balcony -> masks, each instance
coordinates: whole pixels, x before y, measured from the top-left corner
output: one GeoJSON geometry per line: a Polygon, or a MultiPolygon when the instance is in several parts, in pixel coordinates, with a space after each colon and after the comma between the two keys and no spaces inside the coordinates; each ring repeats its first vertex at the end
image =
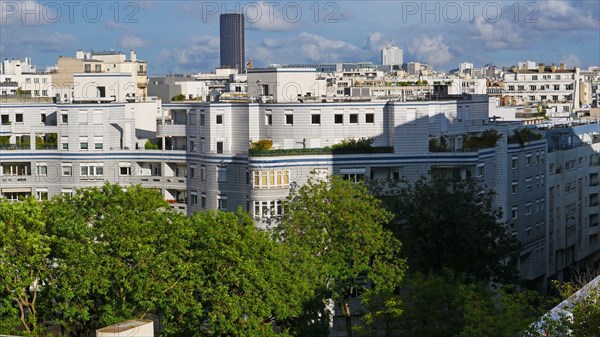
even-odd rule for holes
{"type": "Polygon", "coordinates": [[[160,137],[164,136],[177,137],[186,137],[186,125],[172,124],[158,124],[157,127],[157,136],[160,137]]]}
{"type": "Polygon", "coordinates": [[[262,150],[249,150],[249,156],[260,157],[283,156],[313,155],[323,155],[346,154],[364,154],[387,153],[393,153],[393,147],[375,147],[368,149],[343,149],[321,148],[292,149],[284,149],[262,150]]]}

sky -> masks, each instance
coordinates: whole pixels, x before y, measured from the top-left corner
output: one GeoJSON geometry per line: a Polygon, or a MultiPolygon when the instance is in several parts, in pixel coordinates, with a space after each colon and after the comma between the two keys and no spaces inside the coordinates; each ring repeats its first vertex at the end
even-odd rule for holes
{"type": "Polygon", "coordinates": [[[404,61],[427,63],[439,70],[457,69],[460,62],[470,62],[478,66],[489,64],[508,67],[526,59],[548,64],[565,62],[568,66],[588,67],[600,64],[600,0],[506,1],[198,1],[68,1],[0,0],[0,59],[30,57],[39,70],[55,64],[58,56],[74,56],[77,50],[115,50],[127,53],[131,48],[136,51],[138,59],[147,60],[150,75],[177,73],[211,72],[219,65],[219,15],[223,13],[244,13],[246,21],[246,58],[252,58],[255,68],[272,64],[370,61],[379,64],[381,47],[394,44],[404,50],[404,61]]]}

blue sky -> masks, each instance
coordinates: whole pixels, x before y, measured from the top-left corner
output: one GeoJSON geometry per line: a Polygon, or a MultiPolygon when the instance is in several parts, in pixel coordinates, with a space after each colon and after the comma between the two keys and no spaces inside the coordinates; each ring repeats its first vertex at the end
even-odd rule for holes
{"type": "Polygon", "coordinates": [[[151,74],[210,71],[219,64],[218,14],[240,11],[246,15],[246,55],[253,58],[255,66],[264,66],[273,63],[306,63],[356,61],[379,62],[379,48],[391,43],[404,49],[404,60],[428,63],[441,70],[456,68],[458,63],[467,61],[479,66],[489,63],[497,65],[511,65],[526,59],[548,63],[566,62],[570,66],[586,67],[600,64],[600,0],[509,1],[190,1],[68,1],[0,0],[0,55],[1,59],[31,57],[38,68],[55,64],[58,55],[73,56],[76,50],[136,50],[138,58],[148,61],[151,74]]]}

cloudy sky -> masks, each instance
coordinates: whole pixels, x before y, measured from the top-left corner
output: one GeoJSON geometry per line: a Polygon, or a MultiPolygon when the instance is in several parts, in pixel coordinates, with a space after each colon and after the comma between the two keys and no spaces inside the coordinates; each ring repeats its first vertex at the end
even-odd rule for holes
{"type": "Polygon", "coordinates": [[[76,50],[117,50],[125,52],[135,48],[139,58],[148,61],[151,74],[211,71],[219,62],[219,13],[244,12],[246,19],[246,55],[253,58],[256,67],[277,63],[304,63],[368,61],[379,62],[379,49],[389,43],[404,48],[404,60],[428,63],[441,70],[456,68],[458,63],[468,61],[480,66],[490,63],[497,65],[511,65],[525,59],[550,63],[566,62],[570,66],[586,67],[600,64],[600,0],[503,1],[255,1],[66,1],[0,0],[0,55],[1,59],[31,57],[38,68],[55,64],[58,55],[73,56],[76,50]]]}

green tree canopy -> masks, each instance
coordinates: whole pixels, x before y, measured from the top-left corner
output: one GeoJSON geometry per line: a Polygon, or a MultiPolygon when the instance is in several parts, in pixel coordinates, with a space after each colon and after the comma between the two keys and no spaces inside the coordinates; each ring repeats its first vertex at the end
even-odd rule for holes
{"type": "Polygon", "coordinates": [[[374,193],[385,194],[382,198],[386,206],[396,214],[395,225],[395,232],[403,243],[410,268],[425,273],[442,271],[447,268],[455,271],[457,275],[465,275],[468,281],[496,281],[510,283],[516,281],[517,273],[514,262],[520,248],[518,241],[508,234],[500,221],[502,212],[493,206],[494,192],[485,191],[473,181],[461,181],[438,177],[428,180],[423,178],[411,185],[397,185],[383,186],[373,185],[374,193]]]}
{"type": "Polygon", "coordinates": [[[343,180],[334,175],[327,180],[310,179],[307,184],[294,190],[284,204],[284,214],[277,233],[280,240],[298,252],[308,253],[319,264],[318,277],[315,284],[326,290],[323,295],[330,298],[338,305],[346,320],[346,328],[348,336],[352,336],[352,320],[351,296],[356,293],[364,295],[371,291],[369,286],[373,285],[375,290],[381,292],[397,288],[406,270],[405,262],[400,256],[400,242],[393,237],[392,233],[384,229],[384,225],[391,219],[391,215],[381,207],[379,201],[368,193],[364,185],[343,180]]]}

